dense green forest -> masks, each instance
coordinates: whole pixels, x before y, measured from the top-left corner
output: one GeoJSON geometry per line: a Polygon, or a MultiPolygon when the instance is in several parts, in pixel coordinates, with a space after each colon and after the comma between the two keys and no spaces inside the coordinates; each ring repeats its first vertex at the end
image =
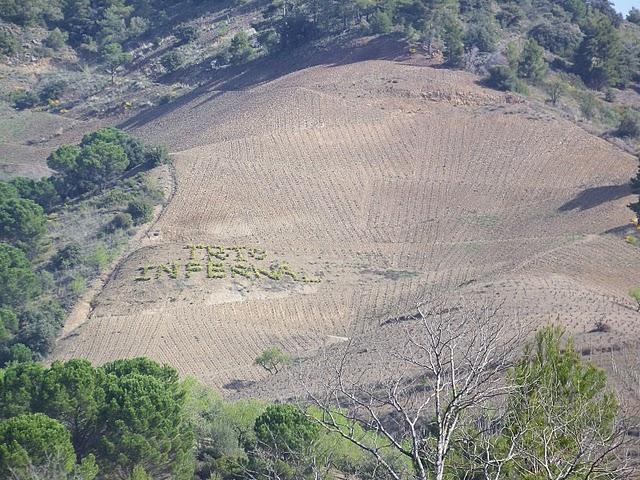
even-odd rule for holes
{"type": "MultiPolygon", "coordinates": [[[[253,25],[258,33],[252,42],[243,31],[233,38],[221,58],[235,63],[244,62],[257,54],[295,47],[315,39],[352,32],[358,34],[377,34],[401,30],[409,39],[425,41],[429,50],[440,49],[451,66],[463,66],[465,51],[491,52],[505,48],[503,40],[519,33],[530,40],[527,50],[513,67],[513,75],[524,80],[537,81],[542,73],[536,63],[539,55],[534,49],[533,42],[553,54],[555,65],[580,75],[588,86],[599,89],[609,86],[624,86],[638,71],[638,47],[630,40],[637,40],[628,28],[622,29],[623,19],[606,0],[564,0],[557,2],[542,0],[513,1],[469,0],[358,0],[339,1],[274,0],[262,8],[263,19],[253,25]]],[[[183,43],[197,39],[198,29],[189,23],[189,11],[195,17],[208,9],[214,11],[233,6],[260,9],[250,1],[108,0],[104,1],[88,0],[1,0],[0,18],[18,27],[43,26],[50,32],[45,43],[55,50],[67,45],[114,72],[116,67],[131,60],[127,53],[138,42],[172,33],[183,43]]],[[[0,39],[0,51],[9,55],[19,50],[20,43],[11,29],[3,29],[0,39]]],[[[175,51],[163,60],[169,70],[180,66],[179,54],[175,51]]],[[[629,25],[637,24],[640,15],[635,8],[628,16],[629,25]]]]}
{"type": "MultiPolygon", "coordinates": [[[[355,479],[434,478],[435,465],[428,466],[428,477],[421,475],[410,445],[391,444],[379,424],[363,417],[355,423],[348,411],[328,407],[328,411],[304,402],[272,404],[253,400],[225,402],[211,390],[190,379],[180,380],[175,369],[141,358],[111,362],[98,368],[81,359],[54,363],[49,367],[30,362],[13,361],[0,371],[0,477],[18,479],[138,479],[286,479],[291,480],[344,478],[343,474],[355,479]]],[[[446,479],[492,478],[501,470],[509,479],[550,479],[541,467],[543,448],[553,457],[546,466],[553,475],[561,474],[571,463],[569,478],[613,478],[619,468],[617,450],[624,443],[618,429],[619,408],[602,371],[581,361],[580,356],[555,328],[544,329],[505,374],[505,411],[497,418],[489,433],[462,429],[452,437],[443,471],[446,479]],[[607,437],[615,440],[603,450],[589,450],[607,437]],[[517,444],[518,454],[509,455],[509,448],[517,444]],[[481,455],[474,453],[478,447],[487,451],[481,455]],[[535,432],[553,432],[549,437],[535,432]],[[585,438],[591,443],[589,447],[582,445],[585,438]]],[[[442,433],[435,418],[429,421],[428,413],[420,426],[420,454],[425,460],[431,456],[442,433]]],[[[390,425],[397,424],[389,410],[389,418],[377,420],[390,425]]],[[[445,398],[450,406],[456,405],[454,395],[445,398]]]]}

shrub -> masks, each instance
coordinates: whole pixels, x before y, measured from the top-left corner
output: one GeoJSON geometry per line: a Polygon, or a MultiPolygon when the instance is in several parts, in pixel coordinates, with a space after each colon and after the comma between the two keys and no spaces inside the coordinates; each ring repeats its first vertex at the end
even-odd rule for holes
{"type": "Polygon", "coordinates": [[[547,67],[544,57],[544,50],[535,40],[529,39],[525,44],[518,63],[518,76],[526,79],[532,82],[539,82],[544,77],[547,67]]]}
{"type": "Polygon", "coordinates": [[[124,172],[129,165],[129,160],[122,146],[104,141],[97,141],[83,147],[77,159],[77,173],[80,179],[101,186],[124,172]]]}
{"type": "Polygon", "coordinates": [[[450,66],[460,66],[463,64],[464,56],[464,30],[462,22],[455,15],[446,15],[442,22],[443,26],[442,38],[444,42],[444,51],[445,59],[450,66]]]}
{"type": "Polygon", "coordinates": [[[131,475],[129,476],[127,480],[154,480],[151,476],[147,474],[143,467],[139,465],[136,465],[133,469],[131,475]]]}
{"type": "Polygon", "coordinates": [[[581,76],[584,82],[592,88],[599,89],[616,84],[620,79],[620,74],[622,58],[622,45],[620,33],[606,16],[599,14],[590,16],[589,22],[582,27],[585,35],[576,51],[574,58],[575,71],[581,76]]]}
{"type": "Polygon", "coordinates": [[[144,156],[144,160],[149,166],[153,167],[169,163],[170,159],[168,149],[164,146],[154,146],[146,149],[144,156]]]}
{"type": "Polygon", "coordinates": [[[18,307],[34,299],[41,291],[40,283],[23,251],[5,243],[0,243],[0,286],[0,305],[12,307],[18,307]]]}
{"type": "Polygon", "coordinates": [[[56,80],[48,83],[44,85],[40,91],[39,96],[41,102],[46,104],[50,100],[57,100],[63,95],[65,90],[67,86],[66,82],[62,80],[56,80]]]}
{"type": "Polygon", "coordinates": [[[287,17],[279,26],[278,32],[280,36],[280,44],[283,49],[289,49],[298,47],[305,44],[315,37],[317,32],[315,24],[303,16],[287,17]]]}
{"type": "Polygon", "coordinates": [[[482,52],[492,52],[496,49],[498,38],[498,31],[494,21],[490,15],[485,14],[481,14],[474,18],[466,31],[464,43],[467,48],[476,47],[482,52]]]}
{"type": "Polygon", "coordinates": [[[533,39],[539,44],[548,50],[558,55],[566,57],[571,57],[579,45],[581,38],[581,34],[570,24],[555,22],[557,23],[542,23],[532,28],[529,32],[529,37],[533,39]]]}
{"type": "Polygon", "coordinates": [[[141,35],[148,31],[150,24],[151,23],[149,19],[138,16],[133,16],[129,22],[129,26],[128,30],[130,37],[136,37],[141,35]]]}
{"type": "Polygon", "coordinates": [[[297,455],[306,450],[318,439],[320,432],[320,426],[308,419],[303,411],[294,405],[284,404],[267,406],[267,410],[256,419],[254,429],[258,443],[274,452],[281,452],[284,457],[297,455]]]}
{"type": "Polygon", "coordinates": [[[62,31],[57,27],[51,31],[47,37],[44,42],[46,46],[54,50],[59,50],[63,48],[69,37],[68,33],[62,31]]]}
{"type": "Polygon", "coordinates": [[[86,280],[80,274],[76,273],[69,280],[67,288],[71,292],[73,296],[72,298],[78,298],[86,289],[86,280]]]}
{"type": "Polygon", "coordinates": [[[87,258],[87,262],[89,266],[93,267],[96,271],[100,271],[110,262],[111,258],[109,251],[103,243],[96,244],[96,246],[92,254],[87,258]]]}
{"type": "Polygon", "coordinates": [[[549,99],[554,106],[557,106],[562,96],[566,91],[566,85],[562,81],[556,80],[547,85],[546,89],[549,96],[549,99]]]}
{"type": "Polygon", "coordinates": [[[18,190],[14,184],[5,182],[0,182],[0,203],[5,201],[11,198],[16,198],[20,197],[18,190]]]}
{"type": "Polygon", "coordinates": [[[589,120],[593,119],[595,115],[598,108],[597,100],[595,96],[589,93],[580,96],[579,103],[580,108],[581,112],[585,118],[589,120]]]}
{"type": "Polygon", "coordinates": [[[616,135],[623,138],[638,138],[640,135],[640,125],[637,117],[628,112],[626,112],[621,121],[616,131],[616,135]]]}
{"type": "Polygon", "coordinates": [[[177,50],[173,50],[162,57],[160,61],[162,66],[170,73],[175,71],[183,65],[185,60],[183,54],[177,50]]]}
{"type": "Polygon", "coordinates": [[[175,35],[177,39],[184,43],[190,42],[196,39],[198,36],[197,28],[193,25],[181,24],[176,27],[174,31],[174,35],[175,35]]]}
{"type": "Polygon", "coordinates": [[[42,207],[31,200],[19,198],[12,198],[0,203],[0,240],[13,244],[22,249],[29,254],[35,254],[40,246],[43,238],[46,233],[46,219],[42,207]]]}
{"type": "Polygon", "coordinates": [[[12,345],[9,349],[9,353],[8,357],[7,362],[24,363],[32,362],[34,359],[34,354],[31,349],[27,346],[21,343],[17,343],[12,345]]]}
{"type": "Polygon", "coordinates": [[[131,61],[132,57],[130,53],[123,51],[122,46],[118,43],[105,43],[100,49],[98,57],[100,62],[105,66],[107,71],[111,76],[112,85],[115,81],[115,77],[117,72],[120,67],[130,61],[131,61]]]}
{"type": "Polygon", "coordinates": [[[38,95],[32,91],[28,91],[23,90],[15,92],[11,95],[12,102],[13,100],[13,105],[16,109],[21,110],[32,108],[38,105],[40,100],[38,95]]]}
{"type": "Polygon", "coordinates": [[[47,161],[47,166],[51,169],[62,174],[72,174],[76,173],[78,156],[80,156],[81,148],[75,145],[62,145],[48,156],[47,161]]]}
{"type": "Polygon", "coordinates": [[[175,95],[171,94],[164,94],[159,98],[158,103],[160,105],[164,105],[171,102],[175,97],[175,95]]]}
{"type": "Polygon", "coordinates": [[[123,149],[129,161],[127,168],[130,169],[145,162],[145,150],[143,142],[136,138],[130,136],[123,131],[113,127],[106,127],[89,134],[84,135],[81,143],[81,147],[86,147],[98,142],[103,142],[118,145],[123,149]]]}
{"type": "Polygon", "coordinates": [[[53,348],[58,334],[64,323],[65,313],[57,301],[51,300],[41,301],[36,305],[31,305],[23,311],[20,317],[22,327],[18,333],[17,340],[26,345],[33,351],[43,356],[51,352],[53,348]]]}
{"type": "Polygon", "coordinates": [[[633,300],[637,303],[637,310],[640,311],[640,287],[632,288],[629,292],[629,294],[633,300]]]}
{"type": "Polygon", "coordinates": [[[277,51],[279,47],[280,43],[280,38],[277,32],[273,28],[265,31],[260,32],[258,36],[258,41],[262,46],[264,50],[268,53],[272,53],[277,51]]]}
{"type": "Polygon", "coordinates": [[[164,147],[146,147],[142,141],[127,134],[119,129],[110,127],[98,130],[83,137],[80,145],[63,145],[51,154],[47,160],[47,165],[57,172],[50,183],[55,186],[56,191],[63,197],[72,197],[92,190],[116,179],[124,172],[145,164],[153,166],[167,161],[168,153],[164,147]]]}
{"type": "Polygon", "coordinates": [[[51,266],[56,270],[72,268],[82,263],[82,249],[78,243],[70,243],[58,250],[52,257],[50,261],[51,266]]]}
{"type": "Polygon", "coordinates": [[[18,330],[19,324],[17,316],[15,312],[11,308],[7,307],[0,307],[0,329],[2,329],[4,336],[3,334],[0,340],[4,340],[8,334],[14,333],[18,330]]]}
{"type": "Polygon", "coordinates": [[[152,219],[153,213],[153,209],[152,205],[146,202],[138,200],[130,202],[127,208],[127,212],[135,225],[140,225],[148,222],[152,219]]]}
{"type": "Polygon", "coordinates": [[[515,3],[511,3],[502,7],[502,10],[496,15],[496,19],[497,19],[502,28],[506,28],[518,26],[524,17],[524,13],[521,8],[515,3]]]}
{"type": "Polygon", "coordinates": [[[598,320],[595,324],[593,329],[592,332],[605,333],[609,332],[611,331],[611,327],[607,322],[603,320],[598,320]]]}
{"type": "Polygon", "coordinates": [[[31,200],[37,203],[47,210],[58,204],[60,200],[55,188],[53,181],[49,178],[45,178],[36,181],[25,177],[16,177],[11,180],[10,184],[15,187],[20,197],[31,200]]]}
{"type": "Polygon", "coordinates": [[[132,214],[121,212],[116,214],[106,227],[107,232],[114,232],[118,230],[127,230],[133,226],[132,214]]]}
{"type": "Polygon", "coordinates": [[[606,90],[605,95],[605,101],[611,103],[615,102],[616,98],[616,94],[614,90],[610,88],[606,90]]]}
{"type": "Polygon", "coordinates": [[[20,45],[18,39],[9,31],[4,29],[0,29],[0,54],[7,56],[13,55],[19,51],[20,45]]]}
{"type": "Polygon", "coordinates": [[[511,68],[505,65],[496,65],[489,68],[489,77],[487,81],[489,85],[500,90],[506,91],[515,89],[517,80],[515,73],[511,68]]]}

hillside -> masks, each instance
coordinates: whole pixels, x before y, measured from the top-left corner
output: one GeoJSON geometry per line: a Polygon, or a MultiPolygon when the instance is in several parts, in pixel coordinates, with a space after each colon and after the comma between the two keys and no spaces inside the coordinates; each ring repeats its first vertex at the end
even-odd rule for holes
{"type": "Polygon", "coordinates": [[[628,180],[638,161],[610,144],[514,95],[483,88],[473,74],[428,67],[412,59],[374,60],[355,54],[351,61],[311,66],[236,89],[228,79],[214,80],[184,100],[160,107],[123,124],[147,141],[168,143],[175,159],[176,190],[142,246],[124,260],[92,304],[94,308],[82,326],[65,332],[54,353],[53,359],[81,357],[100,363],[123,357],[148,356],[217,387],[233,389],[266,376],[252,361],[267,346],[278,345],[291,354],[300,354],[363,331],[373,332],[382,322],[403,314],[434,291],[475,300],[489,297],[503,303],[505,314],[515,313],[537,325],[558,321],[574,334],[586,334],[604,317],[611,328],[610,334],[589,334],[590,344],[635,343],[640,316],[626,293],[637,283],[639,252],[622,238],[630,220],[628,180]]]}
{"type": "Polygon", "coordinates": [[[469,480],[631,479],[640,477],[640,48],[640,8],[619,14],[620,4],[605,0],[0,0],[0,478],[23,480],[469,480]]]}

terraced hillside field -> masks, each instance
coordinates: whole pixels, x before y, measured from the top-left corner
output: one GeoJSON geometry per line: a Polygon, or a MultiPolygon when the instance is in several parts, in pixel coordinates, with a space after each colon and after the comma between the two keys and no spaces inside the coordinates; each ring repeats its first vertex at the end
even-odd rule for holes
{"type": "Polygon", "coordinates": [[[540,324],[559,320],[576,333],[589,331],[596,322],[606,317],[616,335],[632,341],[638,337],[640,317],[627,296],[628,289],[640,283],[640,250],[625,243],[615,231],[629,222],[627,182],[637,164],[634,159],[572,124],[540,114],[519,99],[479,87],[472,75],[389,61],[363,61],[340,65],[319,65],[240,89],[214,82],[185,101],[171,104],[128,124],[145,139],[169,144],[175,155],[175,192],[142,247],[124,260],[93,303],[94,308],[82,326],[66,330],[54,358],[85,357],[99,363],[126,356],[147,355],[216,386],[231,389],[265,375],[252,361],[267,346],[278,345],[294,355],[360,332],[374,333],[382,321],[404,312],[435,289],[471,297],[491,297],[504,302],[503,309],[540,324]]]}

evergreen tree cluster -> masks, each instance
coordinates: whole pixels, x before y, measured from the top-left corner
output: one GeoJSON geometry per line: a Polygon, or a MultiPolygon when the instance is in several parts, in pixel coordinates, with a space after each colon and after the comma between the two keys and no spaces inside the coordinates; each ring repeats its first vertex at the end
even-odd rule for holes
{"type": "Polygon", "coordinates": [[[91,480],[100,472],[101,478],[129,478],[136,466],[154,479],[168,473],[177,479],[191,479],[193,470],[193,432],[185,411],[185,392],[174,369],[161,366],[147,359],[119,360],[95,369],[87,360],[72,360],[65,363],[55,362],[48,368],[32,363],[13,363],[0,372],[0,463],[0,478],[50,478],[91,480]],[[41,477],[32,477],[33,472],[41,472],[41,477]]]}
{"type": "Polygon", "coordinates": [[[20,26],[44,26],[51,30],[53,36],[49,41],[54,44],[68,42],[73,46],[95,52],[104,45],[116,43],[122,44],[143,34],[152,28],[160,26],[166,17],[166,9],[178,0],[0,0],[0,18],[20,26]]]}
{"type": "Polygon", "coordinates": [[[79,145],[63,145],[53,152],[47,159],[47,165],[56,172],[50,179],[58,195],[63,198],[74,197],[97,189],[101,189],[124,173],[145,165],[150,166],[155,166],[166,161],[166,152],[158,152],[157,147],[148,147],[140,140],[130,136],[117,128],[107,127],[92,133],[85,135],[79,145]]]}
{"type": "MultiPolygon", "coordinates": [[[[464,66],[465,51],[494,52],[501,40],[511,32],[519,33],[528,39],[522,47],[522,57],[517,64],[508,66],[512,71],[498,71],[499,76],[508,77],[501,86],[517,90],[515,78],[536,84],[543,78],[546,68],[545,49],[567,60],[570,71],[577,73],[589,87],[596,89],[626,85],[639,68],[638,48],[624,42],[620,27],[623,20],[609,1],[564,0],[560,2],[541,1],[537,2],[445,0],[356,0],[319,2],[303,0],[292,1],[274,0],[264,13],[276,23],[282,49],[297,46],[315,37],[352,31],[379,34],[399,30],[410,39],[420,39],[430,55],[437,50],[441,51],[448,64],[455,67],[464,66]],[[525,18],[543,18],[533,26],[526,25],[525,18]]],[[[629,15],[630,22],[635,19],[636,11],[629,15]]]]}
{"type": "MultiPolygon", "coordinates": [[[[428,53],[441,52],[451,67],[465,67],[465,54],[470,52],[491,53],[513,35],[531,39],[550,53],[566,59],[570,71],[579,74],[588,86],[595,89],[626,85],[639,70],[638,49],[623,38],[622,17],[607,0],[541,0],[520,2],[509,0],[273,0],[262,7],[263,19],[253,22],[259,34],[254,40],[244,31],[239,32],[229,41],[228,50],[217,57],[225,63],[240,64],[252,59],[260,52],[269,53],[298,47],[312,40],[343,35],[384,34],[396,31],[425,45],[428,53]]],[[[146,36],[153,39],[160,32],[172,32],[182,45],[198,38],[198,30],[191,24],[171,24],[176,21],[167,12],[199,11],[203,5],[192,0],[0,0],[0,18],[20,26],[41,25],[51,30],[46,42],[51,48],[58,49],[66,43],[104,65],[113,80],[120,67],[132,60],[128,50],[146,36]]],[[[161,60],[167,71],[172,72],[181,67],[185,61],[182,51],[173,50],[164,55],[161,60]]],[[[0,29],[0,51],[9,55],[20,47],[7,31],[0,29]]],[[[210,9],[228,8],[229,15],[234,15],[234,8],[242,6],[240,2],[224,5],[213,1],[210,9]]],[[[26,108],[38,103],[38,99],[33,96],[18,99],[26,108]]],[[[519,68],[512,74],[528,82],[532,77],[519,68]]],[[[638,23],[638,9],[633,9],[628,16],[629,24],[638,23]]]]}

